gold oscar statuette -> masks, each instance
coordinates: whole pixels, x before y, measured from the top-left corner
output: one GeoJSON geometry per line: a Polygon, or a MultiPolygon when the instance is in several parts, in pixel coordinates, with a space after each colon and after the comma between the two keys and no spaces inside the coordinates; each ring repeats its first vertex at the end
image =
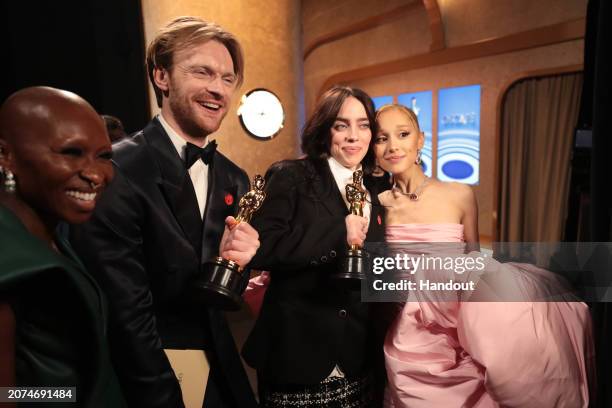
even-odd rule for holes
{"type": "MultiPolygon", "coordinates": [[[[236,310],[240,308],[242,301],[241,293],[242,269],[235,261],[218,256],[211,261],[203,265],[203,271],[196,281],[192,291],[196,300],[204,302],[209,305],[226,310],[236,310]]],[[[230,228],[232,229],[242,222],[249,222],[254,214],[261,206],[267,194],[263,190],[265,182],[262,176],[256,175],[253,180],[251,189],[240,199],[238,204],[239,210],[236,216],[236,223],[230,228]]]]}
{"type": "MultiPolygon", "coordinates": [[[[332,276],[335,278],[343,280],[359,286],[361,281],[365,279],[365,258],[366,254],[361,245],[355,244],[351,244],[346,253],[339,272],[332,276]]],[[[362,182],[363,178],[363,173],[360,169],[353,173],[353,182],[346,185],[345,189],[350,208],[350,213],[359,216],[363,216],[363,208],[365,204],[367,194],[362,182]]]]}

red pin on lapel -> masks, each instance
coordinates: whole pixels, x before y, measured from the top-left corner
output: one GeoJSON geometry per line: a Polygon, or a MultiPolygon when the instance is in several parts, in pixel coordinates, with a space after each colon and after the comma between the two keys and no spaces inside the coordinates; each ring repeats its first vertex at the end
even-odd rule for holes
{"type": "Polygon", "coordinates": [[[229,206],[233,204],[234,200],[233,196],[229,193],[226,193],[225,197],[224,198],[225,203],[229,206]]]}
{"type": "Polygon", "coordinates": [[[382,224],[382,220],[380,215],[377,215],[377,219],[378,225],[381,225],[382,224]]]}

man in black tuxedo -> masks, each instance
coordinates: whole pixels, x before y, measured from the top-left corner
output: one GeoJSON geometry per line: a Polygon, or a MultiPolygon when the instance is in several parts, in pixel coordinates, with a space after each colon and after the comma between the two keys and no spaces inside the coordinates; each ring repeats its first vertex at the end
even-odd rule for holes
{"type": "Polygon", "coordinates": [[[181,389],[163,349],[192,349],[205,351],[210,368],[204,403],[206,407],[250,407],[256,404],[225,318],[221,311],[190,305],[187,295],[191,281],[199,274],[202,263],[219,253],[245,267],[259,247],[258,233],[246,223],[236,224],[234,217],[239,197],[248,190],[248,178],[245,172],[216,150],[216,142],[208,142],[208,135],[216,131],[229,108],[232,95],[243,79],[243,60],[241,48],[234,36],[215,24],[191,17],[175,19],[160,32],[147,49],[147,68],[161,111],[142,131],[114,146],[115,179],[99,203],[91,221],[83,227],[72,230],[72,242],[106,293],[109,304],[109,336],[112,358],[129,406],[156,407],[183,407],[181,389]]]}

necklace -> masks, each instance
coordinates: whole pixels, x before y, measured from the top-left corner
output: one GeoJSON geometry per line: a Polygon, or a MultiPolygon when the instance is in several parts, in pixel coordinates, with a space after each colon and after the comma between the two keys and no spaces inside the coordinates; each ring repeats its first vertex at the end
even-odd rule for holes
{"type": "Polygon", "coordinates": [[[402,191],[402,190],[395,182],[392,189],[402,194],[406,196],[412,201],[418,201],[421,195],[422,191],[429,181],[429,177],[425,176],[425,178],[421,184],[411,193],[402,191]]]}

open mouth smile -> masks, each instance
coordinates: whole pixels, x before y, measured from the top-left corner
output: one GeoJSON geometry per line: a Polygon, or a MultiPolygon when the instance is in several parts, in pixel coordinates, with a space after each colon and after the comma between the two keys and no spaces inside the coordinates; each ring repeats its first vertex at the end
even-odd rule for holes
{"type": "Polygon", "coordinates": [[[69,197],[74,204],[78,207],[80,211],[87,212],[91,212],[95,209],[97,193],[95,192],[86,192],[75,190],[68,190],[65,194],[69,197]]]}
{"type": "Polygon", "coordinates": [[[214,112],[218,112],[221,108],[222,107],[220,104],[212,102],[199,102],[197,103],[205,109],[214,112]]]}
{"type": "Polygon", "coordinates": [[[89,193],[81,192],[77,190],[68,190],[66,193],[68,196],[73,197],[79,200],[84,201],[94,201],[97,195],[97,193],[93,192],[94,193],[89,193]]]}

